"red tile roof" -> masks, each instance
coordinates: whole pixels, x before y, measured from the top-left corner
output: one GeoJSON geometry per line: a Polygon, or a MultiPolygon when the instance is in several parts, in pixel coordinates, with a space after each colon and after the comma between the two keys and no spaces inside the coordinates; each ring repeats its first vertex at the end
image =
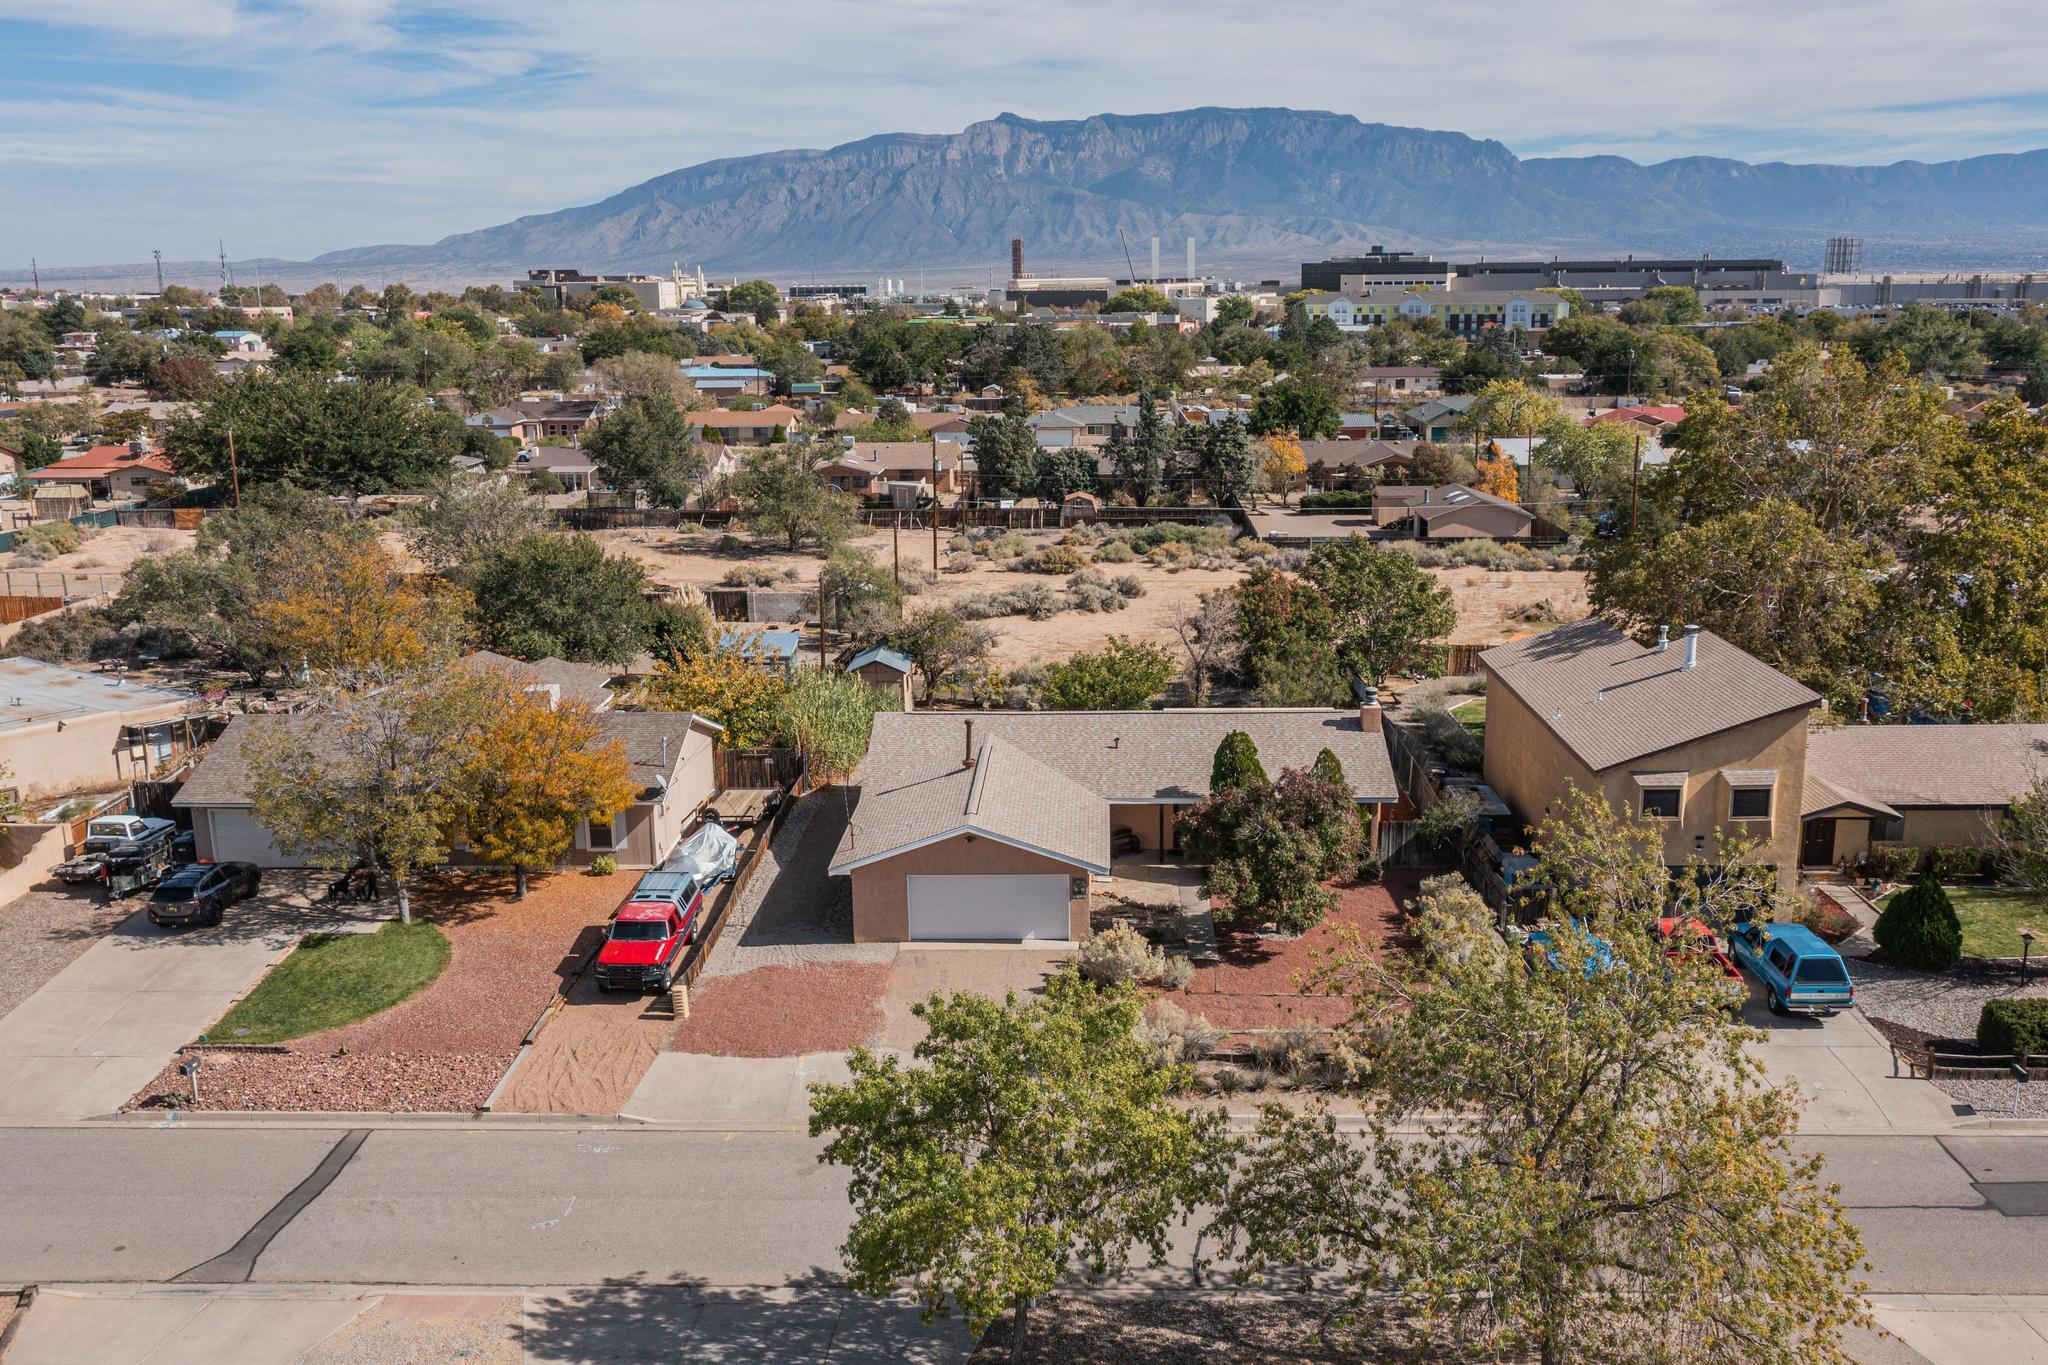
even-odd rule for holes
{"type": "Polygon", "coordinates": [[[1674,405],[1651,406],[1647,405],[1628,408],[1618,408],[1598,413],[1589,418],[1589,423],[1616,421],[1634,421],[1657,427],[1673,424],[1684,420],[1687,414],[1685,407],[1674,405]]]}
{"type": "Polygon", "coordinates": [[[128,470],[143,470],[164,474],[173,473],[173,465],[160,448],[153,447],[143,452],[134,451],[127,443],[94,447],[82,453],[58,460],[27,475],[29,479],[48,481],[102,477],[128,470]]]}

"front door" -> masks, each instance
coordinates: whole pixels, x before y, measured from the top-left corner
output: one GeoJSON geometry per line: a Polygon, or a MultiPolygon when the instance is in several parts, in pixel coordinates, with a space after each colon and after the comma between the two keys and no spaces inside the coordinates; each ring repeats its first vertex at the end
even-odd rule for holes
{"type": "Polygon", "coordinates": [[[1831,818],[1809,820],[1804,823],[1801,856],[1801,866],[1818,867],[1833,865],[1837,821],[1831,818]]]}

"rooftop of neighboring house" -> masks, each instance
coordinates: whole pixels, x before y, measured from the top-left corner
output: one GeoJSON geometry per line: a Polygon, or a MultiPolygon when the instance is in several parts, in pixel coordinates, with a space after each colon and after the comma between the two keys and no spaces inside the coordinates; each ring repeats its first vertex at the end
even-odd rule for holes
{"type": "Polygon", "coordinates": [[[1487,504],[1530,515],[1520,504],[1463,484],[1452,483],[1435,485],[1404,485],[1380,484],[1373,489],[1374,504],[1400,507],[1426,520],[1477,504],[1487,504]]]}
{"type": "Polygon", "coordinates": [[[1368,366],[1355,372],[1360,380],[1377,380],[1406,379],[1433,382],[1441,379],[1441,371],[1438,367],[1420,366],[1368,366]]]}
{"type": "Polygon", "coordinates": [[[877,715],[867,754],[854,780],[865,790],[870,782],[890,788],[948,774],[960,765],[971,729],[974,744],[994,737],[1015,746],[1065,778],[1110,801],[1191,802],[1206,796],[1216,748],[1233,729],[1250,734],[1268,773],[1310,766],[1325,746],[1335,753],[1358,800],[1392,802],[1399,795],[1383,734],[1363,727],[1357,710],[1290,708],[1204,708],[1133,711],[992,711],[971,713],[893,712],[877,715]]]}
{"type": "Polygon", "coordinates": [[[531,661],[523,661],[488,650],[480,650],[466,656],[463,661],[468,666],[498,670],[530,686],[559,688],[559,700],[585,702],[597,709],[608,707],[613,700],[610,685],[615,671],[607,667],[549,657],[531,661]]]}
{"type": "Polygon", "coordinates": [[[1479,658],[1496,682],[1523,702],[1586,767],[1597,772],[1768,717],[1818,706],[1817,694],[1715,634],[1702,629],[1696,636],[1696,662],[1688,668],[1688,642],[1676,632],[1667,647],[1640,644],[1605,621],[1590,619],[1488,649],[1479,658]]]}
{"type": "MultiPolygon", "coordinates": [[[[250,714],[234,717],[171,802],[178,807],[249,806],[252,800],[253,772],[247,744],[251,737],[287,729],[315,752],[330,752],[334,731],[321,724],[323,712],[307,711],[294,714],[250,714]]],[[[599,742],[620,741],[638,791],[646,793],[656,787],[655,777],[667,778],[683,755],[685,743],[693,732],[715,737],[723,731],[716,723],[689,712],[607,711],[599,715],[599,742]]]]}
{"type": "Polygon", "coordinates": [[[598,399],[562,398],[564,399],[520,400],[475,414],[468,420],[473,424],[511,424],[529,420],[583,420],[595,417],[602,405],[598,399]]]}
{"type": "Polygon", "coordinates": [[[1353,467],[1412,463],[1418,441],[1391,441],[1369,440],[1305,440],[1298,442],[1307,464],[1328,467],[1348,466],[1353,467]]]}
{"type": "Polygon", "coordinates": [[[1933,807],[1993,808],[2006,805],[2048,773],[2048,724],[1912,725],[1851,725],[1813,731],[1808,738],[1804,814],[1852,803],[1890,816],[1902,808],[1933,807]]]}
{"type": "Polygon", "coordinates": [[[1631,407],[1619,407],[1592,414],[1588,417],[1588,424],[1604,422],[1636,422],[1659,428],[1685,420],[1688,411],[1681,405],[1642,405],[1631,407]]]}
{"type": "Polygon", "coordinates": [[[1429,400],[1405,411],[1404,415],[1410,423],[1435,421],[1448,416],[1461,416],[1468,411],[1477,400],[1475,395],[1449,395],[1429,400]]]}
{"type": "MultiPolygon", "coordinates": [[[[964,430],[973,413],[923,410],[909,413],[909,422],[926,432],[953,429],[964,430]]],[[[860,427],[879,420],[875,412],[857,409],[846,409],[834,419],[834,430],[843,431],[860,427]]]]}
{"type": "Polygon", "coordinates": [[[1110,869],[1108,801],[1003,738],[981,738],[967,763],[964,747],[944,771],[876,777],[863,782],[860,800],[834,854],[830,870],[837,875],[874,860],[960,834],[977,835],[1100,872],[1110,869]]]}
{"type": "MultiPolygon", "coordinates": [[[[1135,426],[1140,410],[1138,404],[1073,404],[1047,410],[1029,415],[1027,422],[1035,429],[1044,427],[1105,425],[1120,421],[1127,427],[1135,426]]],[[[1162,421],[1170,419],[1171,413],[1163,406],[1157,410],[1162,421]]]]}
{"type": "Polygon", "coordinates": [[[522,454],[520,460],[530,471],[542,469],[561,472],[567,471],[584,472],[594,471],[596,466],[587,453],[576,447],[540,446],[522,454]]]}
{"type": "Polygon", "coordinates": [[[33,726],[55,722],[75,722],[90,716],[138,712],[187,703],[197,713],[204,704],[188,694],[127,682],[121,674],[80,671],[26,656],[0,657],[0,736],[33,726]]]}
{"type": "Polygon", "coordinates": [[[744,657],[773,658],[789,661],[794,658],[800,643],[800,633],[796,630],[758,630],[739,627],[726,627],[721,630],[718,642],[719,650],[734,650],[744,657]]]}
{"type": "Polygon", "coordinates": [[[694,382],[709,380],[766,380],[774,378],[771,371],[750,366],[697,364],[683,367],[684,376],[694,382]]]}
{"type": "Polygon", "coordinates": [[[942,470],[958,468],[963,455],[963,446],[957,441],[863,442],[837,450],[820,464],[854,464],[874,469],[889,468],[916,468],[928,471],[933,463],[935,452],[938,465],[942,470]]]}
{"type": "Polygon", "coordinates": [[[781,426],[786,429],[795,427],[802,419],[803,414],[796,409],[785,405],[776,404],[753,410],[708,409],[686,413],[686,421],[693,427],[726,429],[735,428],[742,429],[781,426]]]}
{"type": "Polygon", "coordinates": [[[160,447],[144,444],[138,450],[136,442],[98,446],[53,462],[25,475],[28,480],[48,482],[105,477],[131,469],[170,475],[174,467],[160,447]]]}

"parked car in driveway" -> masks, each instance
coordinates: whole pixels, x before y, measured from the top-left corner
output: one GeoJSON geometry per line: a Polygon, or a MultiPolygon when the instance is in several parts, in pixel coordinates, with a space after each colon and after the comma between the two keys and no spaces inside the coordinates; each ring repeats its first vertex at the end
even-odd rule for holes
{"type": "Polygon", "coordinates": [[[1773,1014],[1802,1013],[1825,1016],[1854,1006],[1854,985],[1838,952],[1811,930],[1794,922],[1737,925],[1729,943],[1736,961],[1755,976],[1765,988],[1767,1005],[1773,1014]]]}
{"type": "Polygon", "coordinates": [[[1738,1010],[1747,999],[1747,987],[1738,969],[1711,928],[1697,919],[1666,916],[1655,921],[1653,929],[1668,958],[1703,958],[1711,962],[1726,992],[1726,1006],[1738,1010]]]}
{"type": "Polygon", "coordinates": [[[158,882],[149,899],[148,912],[152,922],[162,926],[185,925],[219,925],[227,905],[255,894],[260,884],[260,870],[253,864],[242,862],[196,863],[178,869],[158,882]]]}
{"type": "Polygon", "coordinates": [[[697,915],[702,903],[701,893],[682,905],[668,901],[630,901],[619,909],[607,927],[606,940],[599,953],[594,974],[600,992],[623,990],[665,992],[672,987],[686,948],[697,928],[697,915]]]}

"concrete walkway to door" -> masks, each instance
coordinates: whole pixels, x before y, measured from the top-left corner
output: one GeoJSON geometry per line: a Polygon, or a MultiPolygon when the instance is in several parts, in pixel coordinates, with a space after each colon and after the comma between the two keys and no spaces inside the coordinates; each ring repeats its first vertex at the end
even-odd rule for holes
{"type": "Polygon", "coordinates": [[[229,907],[222,926],[168,931],[150,923],[139,899],[136,911],[0,1020],[0,1121],[78,1119],[115,1112],[256,983],[308,933],[372,931],[384,918],[377,906],[350,912],[314,906],[311,896],[332,874],[270,873],[259,896],[229,907]]]}

